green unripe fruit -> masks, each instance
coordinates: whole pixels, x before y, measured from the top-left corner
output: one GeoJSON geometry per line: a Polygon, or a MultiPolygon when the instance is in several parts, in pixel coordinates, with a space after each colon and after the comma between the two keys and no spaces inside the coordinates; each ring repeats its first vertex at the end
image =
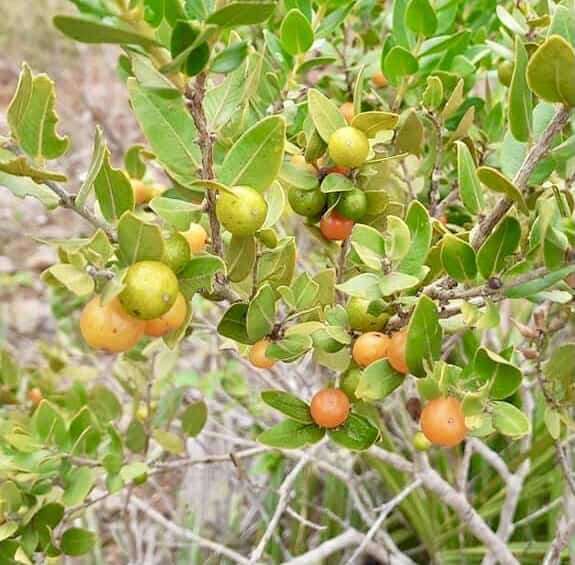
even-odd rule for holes
{"type": "Polygon", "coordinates": [[[336,130],[330,137],[328,143],[328,149],[330,157],[338,166],[352,168],[360,167],[366,160],[369,152],[369,144],[367,136],[361,130],[348,126],[336,130]]]}
{"type": "Polygon", "coordinates": [[[374,331],[382,331],[384,328],[386,323],[390,316],[384,312],[376,316],[368,313],[368,309],[370,302],[369,300],[358,297],[354,297],[349,300],[346,308],[351,328],[356,331],[364,333],[374,331]]]}
{"type": "Polygon", "coordinates": [[[239,186],[233,188],[233,193],[225,191],[221,191],[218,196],[216,203],[216,215],[218,220],[228,231],[234,235],[245,237],[254,234],[263,224],[265,220],[267,212],[267,204],[261,194],[252,188],[247,186],[239,186]]]}
{"type": "Polygon", "coordinates": [[[182,269],[191,259],[190,247],[185,237],[177,232],[175,232],[168,235],[164,240],[164,252],[162,262],[171,268],[175,273],[179,273],[182,269]]]}
{"type": "Polygon", "coordinates": [[[413,436],[412,443],[413,447],[418,451],[423,452],[429,450],[432,444],[423,433],[424,432],[419,431],[413,436]]]}
{"type": "Polygon", "coordinates": [[[288,190],[288,201],[293,211],[302,216],[309,217],[315,216],[321,214],[325,207],[327,198],[325,194],[318,189],[308,190],[304,190],[293,187],[288,190]]]}
{"type": "Polygon", "coordinates": [[[338,214],[343,217],[353,221],[358,221],[367,213],[367,196],[363,191],[355,187],[353,190],[346,192],[342,192],[340,199],[335,209],[338,214]]]}
{"type": "Polygon", "coordinates": [[[499,80],[504,86],[509,87],[511,83],[512,78],[514,69],[514,64],[510,61],[504,61],[500,63],[497,69],[497,75],[499,80]]]}
{"type": "Polygon", "coordinates": [[[167,312],[175,302],[179,290],[178,281],[173,271],[164,263],[157,261],[142,261],[129,266],[124,281],[125,287],[119,296],[119,300],[126,311],[133,317],[144,320],[149,320],[158,318],[167,312]]]}

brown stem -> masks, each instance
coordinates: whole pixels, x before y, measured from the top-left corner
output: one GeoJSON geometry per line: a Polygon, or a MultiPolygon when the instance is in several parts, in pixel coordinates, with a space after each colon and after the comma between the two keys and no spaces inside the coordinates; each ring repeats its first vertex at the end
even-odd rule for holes
{"type": "MultiPolygon", "coordinates": [[[[546,128],[542,135],[528,153],[512,181],[519,191],[523,192],[528,180],[538,163],[545,155],[549,149],[552,141],[556,134],[560,132],[567,122],[570,115],[571,109],[562,105],[546,128]]],[[[492,212],[480,223],[479,227],[472,237],[471,244],[477,250],[485,240],[491,233],[494,228],[505,215],[512,206],[513,202],[503,197],[498,202],[492,212]]]]}
{"type": "MultiPolygon", "coordinates": [[[[201,179],[210,180],[214,178],[213,169],[213,139],[209,130],[203,104],[206,88],[206,72],[201,72],[196,78],[192,88],[191,84],[186,85],[185,94],[188,109],[192,117],[198,133],[198,143],[202,156],[201,179]]],[[[214,254],[223,259],[224,255],[219,223],[216,214],[216,192],[212,189],[206,189],[206,208],[209,220],[211,237],[211,247],[214,254]]],[[[225,275],[218,273],[215,277],[216,292],[232,303],[240,299],[231,288],[225,275]]]]}

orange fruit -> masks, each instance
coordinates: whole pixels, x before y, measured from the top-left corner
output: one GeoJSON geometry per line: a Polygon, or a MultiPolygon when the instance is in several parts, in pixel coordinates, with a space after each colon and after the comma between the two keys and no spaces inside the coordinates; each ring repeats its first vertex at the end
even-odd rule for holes
{"type": "Polygon", "coordinates": [[[196,223],[192,223],[187,231],[179,233],[186,239],[189,245],[191,254],[196,254],[204,250],[206,246],[207,237],[207,233],[203,226],[196,223]]]}
{"type": "Polygon", "coordinates": [[[253,366],[257,368],[268,369],[272,367],[276,362],[272,359],[268,358],[265,353],[268,346],[271,343],[269,339],[262,339],[253,344],[249,352],[248,357],[250,362],[253,366]]]}
{"type": "Polygon", "coordinates": [[[389,342],[390,340],[388,336],[379,332],[367,332],[358,337],[355,342],[352,349],[352,356],[355,362],[362,368],[366,367],[376,360],[385,358],[388,354],[389,342]]]}
{"type": "Polygon", "coordinates": [[[182,293],[179,292],[173,306],[164,314],[158,318],[146,321],[144,333],[148,336],[153,337],[161,337],[181,327],[186,318],[188,305],[186,300],[182,293]]]}
{"type": "Polygon", "coordinates": [[[394,369],[400,373],[405,374],[409,372],[406,361],[406,348],[407,330],[403,329],[390,336],[389,341],[387,357],[390,364],[394,369]]]}
{"type": "Polygon", "coordinates": [[[333,210],[329,215],[322,216],[320,223],[320,231],[325,238],[329,240],[345,240],[352,233],[354,222],[342,217],[333,210]]]}
{"type": "Polygon", "coordinates": [[[343,424],[346,420],[350,411],[350,401],[344,392],[338,389],[332,388],[326,388],[317,392],[313,397],[310,406],[310,411],[313,421],[319,426],[325,428],[335,428],[343,424]]]}
{"type": "Polygon", "coordinates": [[[426,438],[434,445],[446,447],[453,447],[462,442],[466,435],[465,419],[461,408],[461,404],[458,399],[451,397],[440,397],[427,402],[424,407],[421,416],[420,423],[421,429],[426,438]]]}
{"type": "Polygon", "coordinates": [[[88,345],[94,349],[115,352],[124,352],[135,346],[144,333],[145,322],[132,317],[126,312],[117,298],[105,305],[101,304],[100,296],[95,296],[84,306],[80,318],[80,328],[82,336],[88,345]]]}

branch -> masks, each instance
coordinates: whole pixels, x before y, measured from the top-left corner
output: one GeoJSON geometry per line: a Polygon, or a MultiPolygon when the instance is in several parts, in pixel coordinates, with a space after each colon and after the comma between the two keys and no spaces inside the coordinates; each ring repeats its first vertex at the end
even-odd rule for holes
{"type": "MultiPolygon", "coordinates": [[[[303,469],[309,460],[308,454],[304,453],[302,458],[298,462],[286,477],[279,489],[279,500],[273,515],[269,521],[268,525],[260,541],[250,556],[249,565],[255,565],[260,559],[267,544],[271,538],[280,519],[288,504],[290,495],[293,485],[299,474],[303,469]]],[[[321,443],[311,449],[315,452],[321,443]]]]}
{"type": "MultiPolygon", "coordinates": [[[[349,546],[360,544],[365,541],[365,537],[361,533],[351,527],[343,533],[323,543],[317,547],[288,561],[286,561],[281,565],[309,565],[312,563],[318,563],[326,559],[331,555],[341,550],[346,550],[349,546]]],[[[367,540],[365,547],[371,554],[383,563],[389,563],[388,554],[383,550],[379,544],[367,540]]]]}
{"type": "Polygon", "coordinates": [[[439,199],[439,186],[441,175],[442,153],[443,149],[442,144],[442,134],[441,125],[433,113],[430,112],[425,114],[425,115],[432,124],[434,129],[435,143],[435,156],[434,163],[431,175],[431,186],[429,194],[430,208],[430,215],[435,216],[439,199]]]}
{"type": "MultiPolygon", "coordinates": [[[[192,88],[190,84],[186,85],[184,96],[187,102],[187,107],[192,117],[198,133],[198,143],[202,157],[201,179],[210,180],[214,178],[213,167],[213,140],[208,128],[207,120],[203,106],[203,102],[206,90],[206,72],[197,75],[192,88]]],[[[216,192],[212,189],[206,188],[206,207],[209,219],[212,251],[220,258],[224,259],[223,246],[219,224],[216,214],[216,192]]],[[[218,272],[215,276],[215,285],[217,293],[230,302],[236,302],[240,299],[230,287],[225,275],[218,272]]]]}
{"type": "Polygon", "coordinates": [[[556,535],[548,550],[542,563],[542,565],[556,565],[560,562],[560,558],[562,550],[570,541],[575,532],[575,517],[568,518],[565,515],[559,523],[556,535]]]}
{"type": "Polygon", "coordinates": [[[430,467],[427,457],[423,455],[419,458],[423,468],[416,472],[416,476],[421,479],[423,486],[438,496],[440,500],[454,510],[462,522],[466,525],[470,532],[490,550],[502,565],[520,565],[520,563],[514,556],[508,547],[488,526],[480,515],[469,503],[464,495],[456,490],[439,475],[435,470],[430,467]]]}
{"type": "Polygon", "coordinates": [[[135,496],[131,496],[129,505],[144,513],[149,518],[173,534],[179,537],[211,550],[218,554],[226,557],[241,565],[249,565],[249,561],[239,553],[221,544],[202,537],[196,534],[190,529],[184,528],[167,519],[163,515],[147,505],[144,501],[135,496]]]}
{"type": "MultiPolygon", "coordinates": [[[[559,109],[538,140],[526,156],[523,162],[512,181],[519,191],[523,192],[528,180],[538,163],[545,155],[549,149],[553,139],[567,123],[570,115],[571,109],[562,105],[559,109]]],[[[472,237],[471,243],[474,248],[478,249],[499,222],[505,215],[512,206],[513,202],[503,197],[499,201],[489,216],[482,221],[472,237]]]]}
{"type": "Polygon", "coordinates": [[[373,524],[364,538],[349,560],[350,563],[355,563],[355,560],[359,558],[362,553],[381,526],[391,511],[403,501],[412,491],[420,486],[422,481],[419,477],[417,479],[404,488],[404,489],[382,507],[380,514],[377,519],[373,524]]]}

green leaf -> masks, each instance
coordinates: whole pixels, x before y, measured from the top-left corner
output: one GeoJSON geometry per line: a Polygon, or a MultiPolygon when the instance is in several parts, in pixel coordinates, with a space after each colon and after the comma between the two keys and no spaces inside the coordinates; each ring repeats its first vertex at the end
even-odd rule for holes
{"type": "Polygon", "coordinates": [[[445,105],[441,113],[441,114],[444,119],[448,119],[452,115],[454,114],[463,102],[463,96],[464,80],[460,79],[452,92],[445,105]]]}
{"type": "Polygon", "coordinates": [[[217,54],[210,66],[210,70],[215,73],[228,73],[233,71],[240,66],[247,56],[248,52],[248,43],[245,41],[239,41],[224,49],[217,54]]]}
{"type": "Polygon", "coordinates": [[[277,5],[277,2],[272,2],[252,0],[242,0],[232,2],[212,13],[205,22],[227,27],[256,24],[266,21],[273,13],[277,5]]]}
{"type": "Polygon", "coordinates": [[[259,288],[256,294],[249,304],[247,313],[246,326],[248,335],[251,341],[257,341],[268,335],[272,328],[275,321],[275,305],[274,292],[269,284],[265,284],[259,288]]]}
{"type": "MultiPolygon", "coordinates": [[[[186,13],[182,5],[181,0],[146,0],[145,5],[145,21],[154,28],[158,28],[164,21],[172,27],[176,26],[177,21],[186,18],[186,13]]],[[[208,15],[205,13],[204,17],[208,15]]]]}
{"type": "Polygon", "coordinates": [[[178,231],[187,231],[192,222],[196,222],[200,219],[202,212],[202,207],[198,205],[182,200],[160,196],[154,198],[149,202],[149,206],[166,224],[178,231]]]}
{"type": "Polygon", "coordinates": [[[96,544],[96,537],[94,533],[81,528],[68,528],[62,535],[60,542],[60,549],[65,555],[72,556],[79,556],[90,552],[96,544]]]}
{"type": "Polygon", "coordinates": [[[211,255],[193,256],[191,259],[178,275],[180,285],[180,289],[185,296],[190,298],[195,291],[205,289],[211,290],[213,278],[216,273],[226,273],[226,268],[224,262],[218,257],[211,255]]]}
{"type": "Polygon", "coordinates": [[[424,265],[431,242],[431,224],[428,212],[424,206],[416,200],[413,200],[408,209],[406,217],[406,223],[410,231],[411,237],[411,243],[408,252],[402,260],[399,266],[399,271],[403,273],[418,277],[422,267],[424,265]]]}
{"type": "Polygon", "coordinates": [[[313,30],[310,23],[303,13],[298,9],[294,8],[287,13],[282,22],[280,30],[280,37],[282,46],[286,52],[292,55],[296,55],[304,53],[312,46],[314,38],[313,30]]]}
{"type": "Polygon", "coordinates": [[[290,420],[286,420],[265,431],[258,436],[256,441],[260,443],[271,447],[287,449],[294,449],[304,447],[305,445],[317,443],[325,435],[325,431],[314,424],[306,424],[290,420]]]}
{"type": "Polygon", "coordinates": [[[316,67],[329,65],[337,61],[337,57],[325,56],[319,57],[314,57],[307,60],[302,63],[296,67],[295,73],[299,75],[303,74],[316,67]]]}
{"type": "Polygon", "coordinates": [[[258,263],[257,278],[258,287],[265,282],[269,282],[274,289],[280,286],[286,286],[290,284],[293,277],[295,266],[296,251],[294,238],[291,237],[282,239],[274,249],[267,251],[262,254],[258,263]]]}
{"type": "MultiPolygon", "coordinates": [[[[201,26],[196,22],[184,20],[179,20],[173,28],[170,40],[170,49],[173,61],[161,69],[164,73],[181,70],[189,76],[194,76],[200,73],[206,66],[210,57],[210,49],[208,44],[205,39],[205,35],[211,28],[207,27],[202,30],[201,26]]],[[[141,86],[145,87],[152,86],[142,81],[136,74],[141,86]]]]}
{"type": "Polygon", "coordinates": [[[489,393],[490,398],[497,400],[502,400],[509,397],[517,391],[521,383],[522,375],[520,369],[515,366],[497,354],[481,346],[475,354],[474,363],[474,369],[483,382],[491,381],[491,385],[489,393]]]}
{"type": "Polygon", "coordinates": [[[145,451],[147,440],[146,430],[143,424],[138,420],[132,420],[127,428],[125,442],[128,449],[133,453],[142,453],[145,451]]]}
{"type": "Polygon", "coordinates": [[[423,103],[429,111],[433,111],[439,108],[443,99],[443,84],[437,76],[429,76],[427,79],[427,85],[422,97],[423,103]]]}
{"type": "Polygon", "coordinates": [[[363,273],[335,286],[336,288],[342,292],[350,296],[374,300],[381,298],[381,293],[379,289],[380,278],[376,275],[372,273],[363,273]]]}
{"type": "Polygon", "coordinates": [[[552,35],[543,42],[532,56],[527,67],[527,79],[530,89],[539,97],[547,102],[562,103],[568,106],[575,106],[575,52],[572,46],[562,37],[558,35],[552,35]]]}
{"type": "Polygon", "coordinates": [[[482,209],[484,205],[484,199],[482,190],[476,173],[474,161],[466,144],[461,141],[456,141],[457,151],[457,168],[459,192],[463,204],[468,211],[472,214],[478,214],[482,209]]]}
{"type": "Polygon", "coordinates": [[[363,451],[369,448],[377,439],[379,435],[379,430],[364,416],[354,413],[350,413],[347,419],[342,426],[328,431],[329,437],[337,444],[344,448],[356,451],[363,451]]]}
{"type": "Polygon", "coordinates": [[[293,297],[293,305],[296,311],[302,311],[311,308],[316,303],[320,288],[318,283],[313,280],[308,274],[304,272],[298,276],[292,285],[291,289],[293,297]]]}
{"type": "Polygon", "coordinates": [[[128,265],[141,261],[148,260],[155,260],[160,261],[164,254],[164,241],[161,231],[157,225],[145,222],[131,212],[126,212],[121,218],[118,224],[118,240],[121,258],[124,263],[128,265]]]}
{"type": "Polygon", "coordinates": [[[35,436],[41,441],[48,443],[55,443],[61,446],[66,442],[66,426],[63,418],[57,408],[44,399],[35,411],[32,420],[32,430],[35,436]]]}
{"type": "Polygon", "coordinates": [[[175,181],[185,187],[190,187],[192,183],[197,177],[196,171],[201,167],[201,155],[200,150],[196,143],[197,133],[193,120],[185,106],[180,92],[173,90],[146,89],[139,86],[135,79],[127,79],[128,91],[131,103],[137,120],[157,159],[175,181]]]}
{"type": "Polygon", "coordinates": [[[140,462],[136,462],[123,466],[120,472],[120,475],[124,482],[129,484],[141,478],[146,476],[148,472],[148,467],[146,463],[140,462]]]}
{"type": "Polygon", "coordinates": [[[527,69],[528,57],[527,52],[521,39],[519,36],[515,36],[515,55],[514,68],[508,95],[508,117],[511,133],[516,140],[522,142],[527,142],[530,138],[532,127],[532,96],[527,83],[526,73],[527,69]]]}
{"type": "Polygon", "coordinates": [[[406,351],[406,363],[411,373],[417,377],[425,377],[427,372],[426,368],[430,368],[435,360],[439,359],[441,353],[442,335],[442,329],[439,323],[439,318],[437,308],[433,301],[425,295],[421,295],[413,311],[407,328],[406,351]]]}
{"type": "Polygon", "coordinates": [[[562,280],[575,271],[575,265],[570,265],[546,274],[535,280],[509,287],[503,290],[503,295],[508,298],[525,298],[533,296],[538,293],[543,291],[553,285],[562,280]]]}
{"type": "Polygon", "coordinates": [[[352,191],[355,187],[352,181],[347,176],[337,173],[329,173],[323,180],[320,188],[322,193],[335,193],[352,191]]]}
{"type": "Polygon", "coordinates": [[[423,140],[423,127],[414,109],[408,111],[407,116],[398,130],[395,140],[395,149],[397,153],[409,153],[415,155],[419,155],[421,151],[423,140]]]}
{"type": "Polygon", "coordinates": [[[486,280],[495,273],[501,272],[505,265],[506,258],[514,252],[519,243],[521,235],[521,228],[518,220],[508,215],[501,221],[493,232],[488,237],[481,246],[477,253],[477,263],[479,271],[486,280]]]}
{"type": "Polygon", "coordinates": [[[71,471],[67,479],[67,484],[62,497],[62,502],[67,506],[75,506],[81,504],[89,493],[95,481],[91,469],[88,467],[77,467],[71,471]]]}
{"type": "Polygon", "coordinates": [[[254,236],[242,237],[232,236],[231,240],[226,253],[226,263],[228,271],[228,277],[233,282],[241,282],[250,274],[255,263],[257,248],[254,236]]]}
{"type": "Polygon", "coordinates": [[[181,418],[182,431],[189,437],[196,437],[203,429],[207,420],[207,407],[204,401],[198,401],[189,405],[185,410],[181,418]]]}
{"type": "Polygon", "coordinates": [[[405,48],[410,48],[412,36],[406,26],[406,12],[409,0],[394,0],[393,4],[392,21],[391,27],[395,43],[405,48]]]}
{"type": "Polygon", "coordinates": [[[248,334],[246,325],[247,321],[248,304],[238,303],[232,305],[226,312],[222,318],[217,328],[218,333],[222,336],[244,344],[253,344],[255,340],[251,340],[248,334]]]}
{"type": "Polygon", "coordinates": [[[54,209],[59,205],[60,199],[51,189],[44,185],[38,184],[29,178],[10,175],[0,171],[0,186],[5,188],[17,197],[22,198],[29,196],[34,198],[41,202],[47,209],[54,209]]]}
{"type": "Polygon", "coordinates": [[[76,197],[75,202],[78,206],[82,206],[86,204],[87,199],[90,194],[95,182],[97,176],[102,168],[107,152],[107,147],[101,130],[99,126],[97,126],[95,132],[93,150],[89,169],[76,197]]]}
{"type": "Polygon", "coordinates": [[[157,47],[161,46],[152,35],[144,35],[134,31],[130,28],[105,24],[96,19],[90,19],[86,17],[78,17],[60,15],[53,17],[53,23],[55,27],[65,35],[81,43],[89,43],[122,44],[137,45],[147,48],[157,47]]]}
{"type": "Polygon", "coordinates": [[[54,280],[58,283],[64,286],[67,290],[80,297],[87,297],[93,293],[95,286],[94,280],[84,271],[79,269],[71,264],[59,263],[51,267],[44,272],[42,276],[43,281],[49,284],[54,280]]]}
{"type": "Polygon", "coordinates": [[[390,130],[395,127],[399,119],[399,115],[394,113],[377,111],[367,111],[355,115],[351,123],[351,126],[364,132],[369,137],[374,137],[376,133],[382,130],[390,130]]]}
{"type": "Polygon", "coordinates": [[[419,278],[402,273],[393,272],[381,276],[379,285],[382,296],[388,296],[397,292],[412,288],[419,284],[419,278]]]}
{"type": "Polygon", "coordinates": [[[278,175],[280,168],[284,150],[286,124],[284,118],[280,116],[270,116],[259,121],[242,135],[227,153],[221,169],[220,180],[228,186],[235,186],[244,185],[249,186],[260,192],[267,190],[278,175]]]}
{"type": "Polygon", "coordinates": [[[275,225],[280,219],[284,211],[286,199],[284,191],[279,182],[274,181],[266,195],[267,207],[267,213],[266,218],[260,232],[275,225]]]}
{"type": "Polygon", "coordinates": [[[500,433],[514,439],[518,439],[530,432],[530,425],[529,420],[525,414],[519,409],[513,405],[506,402],[498,401],[492,402],[493,427],[500,433]]]}
{"type": "Polygon", "coordinates": [[[46,526],[53,529],[60,523],[64,515],[64,506],[59,503],[53,502],[45,505],[40,508],[33,517],[32,522],[36,528],[40,528],[46,526]]]}
{"type": "Polygon", "coordinates": [[[273,408],[281,412],[292,420],[305,424],[309,424],[313,423],[310,412],[309,405],[297,397],[289,393],[281,391],[270,390],[261,392],[261,397],[264,402],[273,408]]]}
{"type": "Polygon", "coordinates": [[[418,71],[419,66],[417,59],[406,48],[396,45],[388,52],[385,58],[383,72],[386,77],[395,82],[400,78],[407,75],[411,75],[418,71]]]}
{"type": "Polygon", "coordinates": [[[106,149],[100,168],[94,179],[94,187],[98,203],[103,216],[107,221],[114,222],[120,218],[124,212],[134,209],[134,197],[132,188],[129,180],[123,171],[111,167],[109,150],[106,149]]]}
{"type": "Polygon", "coordinates": [[[561,420],[560,413],[548,406],[545,406],[544,419],[545,425],[549,433],[554,440],[559,440],[561,433],[561,420]]]}
{"type": "Polygon", "coordinates": [[[428,0],[411,0],[408,5],[405,16],[405,20],[406,24],[413,32],[421,34],[425,37],[428,37],[434,34],[437,28],[438,21],[434,10],[428,0]]]}
{"type": "Polygon", "coordinates": [[[269,345],[266,350],[266,356],[271,359],[283,361],[289,363],[295,361],[312,348],[312,339],[307,335],[301,335],[295,334],[286,336],[286,337],[269,345]]]}
{"type": "Polygon", "coordinates": [[[477,274],[476,255],[474,250],[468,243],[457,237],[452,235],[448,235],[444,237],[441,249],[441,262],[446,272],[455,280],[462,283],[471,281],[475,278],[477,274]]]}
{"type": "Polygon", "coordinates": [[[573,376],[575,373],[575,343],[565,343],[558,346],[552,353],[550,357],[543,365],[543,373],[546,379],[550,384],[559,382],[564,396],[572,385],[573,376]]]}
{"type": "Polygon", "coordinates": [[[0,171],[11,175],[31,178],[34,182],[42,182],[48,180],[63,182],[68,179],[64,174],[36,167],[30,163],[28,157],[22,156],[18,157],[11,153],[0,148],[0,171]]]}
{"type": "Polygon", "coordinates": [[[361,372],[358,384],[355,390],[355,396],[361,400],[370,401],[383,400],[404,382],[404,375],[398,373],[394,370],[386,359],[381,359],[372,363],[361,372]]]}
{"type": "Polygon", "coordinates": [[[44,74],[33,76],[30,67],[24,62],[20,75],[16,91],[11,101],[6,114],[12,137],[24,152],[33,159],[39,162],[49,159],[54,159],[64,154],[68,148],[69,140],[67,136],[59,136],[56,129],[58,118],[55,112],[55,102],[54,83],[44,74]]]}
{"type": "Polygon", "coordinates": [[[16,522],[4,522],[0,527],[0,542],[13,536],[19,528],[19,524],[16,522]]]}
{"type": "Polygon", "coordinates": [[[349,13],[355,6],[355,2],[349,2],[332,11],[325,17],[321,21],[315,32],[316,37],[321,38],[326,37],[335,30],[338,26],[342,24],[349,13]]]}
{"type": "Polygon", "coordinates": [[[152,431],[152,436],[157,443],[167,452],[180,455],[185,452],[185,444],[181,437],[172,432],[158,429],[152,431]]]}
{"type": "Polygon", "coordinates": [[[345,127],[347,125],[343,116],[336,105],[331,100],[315,89],[308,89],[308,110],[315,127],[322,139],[327,143],[331,135],[338,129],[345,127]]]}
{"type": "Polygon", "coordinates": [[[522,35],[526,34],[529,30],[525,23],[519,21],[502,6],[499,4],[496,8],[496,13],[500,21],[511,31],[516,34],[522,35]]]}

